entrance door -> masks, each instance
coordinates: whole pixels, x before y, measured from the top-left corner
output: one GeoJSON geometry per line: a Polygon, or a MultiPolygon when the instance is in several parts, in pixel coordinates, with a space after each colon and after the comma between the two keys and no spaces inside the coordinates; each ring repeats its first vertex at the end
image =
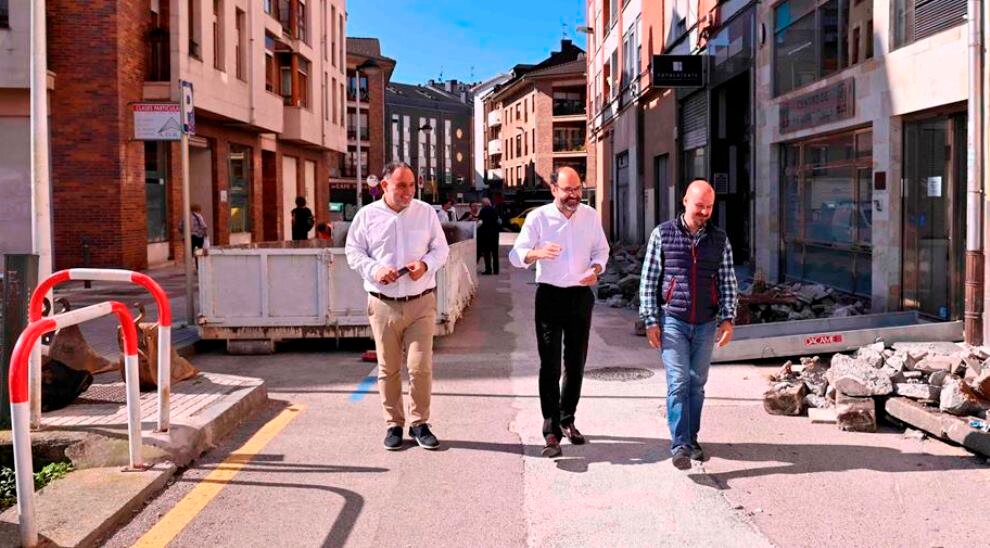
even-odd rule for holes
{"type": "Polygon", "coordinates": [[[629,224],[629,156],[628,151],[620,153],[616,157],[616,184],[615,233],[621,242],[629,243],[629,237],[626,231],[629,224]]]}
{"type": "Polygon", "coordinates": [[[963,282],[965,250],[965,172],[966,126],[965,115],[904,123],[904,216],[903,229],[904,245],[903,268],[903,308],[918,310],[925,315],[942,319],[960,319],[963,311],[964,287],[963,282]]]}
{"type": "Polygon", "coordinates": [[[658,225],[672,217],[672,212],[675,208],[672,205],[674,199],[670,190],[669,158],[669,154],[662,154],[654,157],[654,192],[656,207],[655,206],[656,217],[654,220],[654,226],[658,225]]]}
{"type": "Polygon", "coordinates": [[[282,202],[283,224],[283,240],[292,240],[291,223],[291,212],[295,207],[295,200],[299,195],[298,191],[297,170],[297,158],[290,156],[282,155],[282,185],[283,193],[282,202]]]}

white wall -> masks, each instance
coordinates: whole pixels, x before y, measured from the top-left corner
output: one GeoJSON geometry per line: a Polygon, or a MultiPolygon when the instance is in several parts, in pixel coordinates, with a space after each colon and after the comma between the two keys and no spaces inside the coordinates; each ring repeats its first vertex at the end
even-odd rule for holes
{"type": "Polygon", "coordinates": [[[8,117],[0,117],[0,151],[0,253],[30,253],[32,249],[31,233],[30,136],[30,123],[28,117],[8,117]]]}

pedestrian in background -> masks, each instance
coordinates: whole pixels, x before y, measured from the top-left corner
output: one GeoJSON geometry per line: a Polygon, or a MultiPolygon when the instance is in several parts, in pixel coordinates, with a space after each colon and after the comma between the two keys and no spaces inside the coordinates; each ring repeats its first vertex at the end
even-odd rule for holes
{"type": "Polygon", "coordinates": [[[330,223],[322,222],[316,225],[316,238],[319,240],[332,240],[332,229],[330,223]]]}
{"type": "Polygon", "coordinates": [[[448,198],[442,205],[441,209],[437,210],[437,215],[439,219],[442,223],[451,222],[455,222],[456,220],[455,213],[453,209],[454,204],[452,200],[448,198]]]}
{"type": "MultiPolygon", "coordinates": [[[[190,208],[190,216],[192,229],[190,235],[192,252],[194,252],[198,249],[204,249],[208,235],[208,228],[200,206],[197,204],[192,204],[190,208]]],[[[180,221],[179,231],[184,233],[184,225],[180,221]]]]}
{"type": "Polygon", "coordinates": [[[640,290],[640,316],[646,326],[650,347],[660,350],[667,382],[667,417],[671,438],[672,464],[679,469],[690,469],[691,460],[702,461],[707,457],[698,441],[706,384],[715,342],[722,348],[731,341],[737,306],[737,282],[734,271],[731,245],[724,231],[709,222],[715,202],[715,191],[707,181],[696,178],[689,186],[683,199],[685,213],[656,227],[651,234],[642,270],[640,290]]]}
{"type": "Polygon", "coordinates": [[[583,444],[587,440],[575,426],[575,416],[581,390],[589,338],[594,297],[591,286],[595,285],[608,260],[609,248],[598,214],[593,208],[581,203],[583,184],[577,172],[571,167],[561,167],[553,173],[551,186],[554,202],[535,209],[527,217],[509,257],[514,266],[525,269],[536,262],[535,328],[540,359],[539,388],[545,444],[541,454],[546,457],[561,456],[560,440],[565,435],[572,444],[583,444]],[[563,345],[563,379],[561,387],[561,359],[563,345]]]}
{"type": "Polygon", "coordinates": [[[296,208],[291,211],[291,226],[292,238],[295,241],[309,239],[308,232],[314,227],[314,217],[312,212],[306,205],[307,203],[305,197],[299,196],[295,200],[296,208]]]}
{"type": "Polygon", "coordinates": [[[501,223],[497,210],[493,207],[490,199],[486,197],[482,199],[482,207],[478,215],[480,224],[477,231],[478,241],[477,240],[478,251],[484,263],[483,275],[498,275],[500,267],[499,262],[499,238],[501,223]]]}
{"type": "Polygon", "coordinates": [[[409,435],[423,448],[438,449],[439,442],[429,426],[431,398],[433,338],[436,319],[436,274],[447,260],[449,249],[439,220],[431,205],[415,199],[416,181],[410,166],[402,161],[387,165],[380,184],[384,199],[373,202],[358,211],[347,233],[345,249],[348,265],[362,276],[368,296],[369,320],[374,337],[379,368],[378,383],[387,428],[383,446],[390,451],[400,449],[406,418],[402,392],[401,367],[404,362],[410,377],[409,393],[411,398],[409,435]]]}

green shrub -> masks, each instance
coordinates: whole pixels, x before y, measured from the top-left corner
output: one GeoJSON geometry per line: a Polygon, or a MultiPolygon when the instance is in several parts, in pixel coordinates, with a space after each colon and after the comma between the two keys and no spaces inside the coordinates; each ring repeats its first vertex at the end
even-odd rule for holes
{"type": "MultiPolygon", "coordinates": [[[[49,464],[34,474],[35,490],[39,490],[50,483],[65,476],[72,470],[72,466],[70,462],[58,462],[49,464]]],[[[14,469],[3,466],[0,470],[0,510],[12,506],[16,504],[16,479],[14,469]]]]}

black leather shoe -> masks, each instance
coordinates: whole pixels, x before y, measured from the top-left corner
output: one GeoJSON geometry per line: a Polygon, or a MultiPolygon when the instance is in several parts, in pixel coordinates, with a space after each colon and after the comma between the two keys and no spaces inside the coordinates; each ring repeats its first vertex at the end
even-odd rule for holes
{"type": "Polygon", "coordinates": [[[691,468],[690,450],[685,447],[679,447],[673,451],[672,458],[672,465],[679,470],[687,470],[691,468]]]}
{"type": "Polygon", "coordinates": [[[398,426],[388,427],[386,436],[384,440],[384,448],[391,451],[399,450],[402,446],[402,427],[398,426]]]}
{"type": "Polygon", "coordinates": [[[430,430],[428,424],[421,424],[410,427],[409,434],[415,440],[419,446],[429,450],[433,450],[438,449],[440,445],[438,439],[430,430]]]}
{"type": "Polygon", "coordinates": [[[541,454],[543,457],[550,458],[554,458],[562,455],[562,451],[557,436],[551,434],[546,436],[546,446],[542,449],[541,454]]]}
{"type": "Polygon", "coordinates": [[[586,439],[572,423],[571,425],[565,426],[562,427],[563,432],[571,444],[576,445],[582,445],[586,443],[586,439]]]}
{"type": "Polygon", "coordinates": [[[701,446],[696,441],[690,451],[690,459],[694,461],[703,462],[707,460],[707,456],[701,446]]]}

